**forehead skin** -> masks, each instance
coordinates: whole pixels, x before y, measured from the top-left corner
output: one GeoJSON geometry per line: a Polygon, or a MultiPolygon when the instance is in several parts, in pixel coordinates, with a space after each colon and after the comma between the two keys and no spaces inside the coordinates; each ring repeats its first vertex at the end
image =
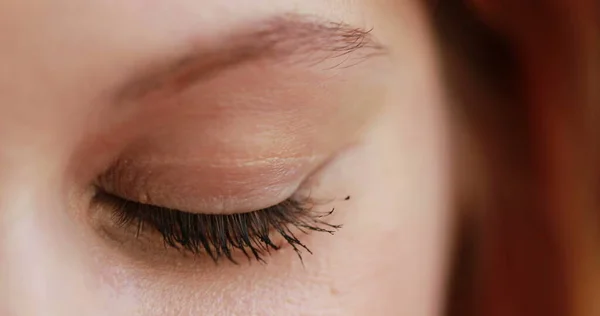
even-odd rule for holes
{"type": "MultiPolygon", "coordinates": [[[[435,315],[441,310],[447,213],[445,130],[433,50],[418,1],[318,0],[207,0],[133,1],[67,0],[40,1],[0,0],[0,215],[0,315],[10,315],[300,315],[435,315]],[[320,185],[333,195],[356,193],[340,218],[345,226],[340,235],[315,237],[307,242],[315,253],[300,263],[292,251],[277,253],[267,265],[214,265],[205,261],[190,263],[190,259],[156,258],[134,261],[102,243],[86,223],[86,202],[68,200],[66,190],[81,184],[72,179],[90,179],[106,160],[71,166],[75,152],[90,141],[88,134],[107,127],[103,117],[118,121],[135,111],[134,107],[118,106],[106,100],[135,74],[156,61],[176,58],[193,43],[215,43],[228,31],[252,21],[288,13],[313,16],[366,29],[373,28],[373,36],[389,49],[395,79],[379,87],[387,92],[379,94],[379,106],[364,106],[359,109],[374,120],[364,135],[365,142],[350,149],[321,173],[320,185]]],[[[100,157],[113,148],[109,140],[87,155],[100,157]]]]}

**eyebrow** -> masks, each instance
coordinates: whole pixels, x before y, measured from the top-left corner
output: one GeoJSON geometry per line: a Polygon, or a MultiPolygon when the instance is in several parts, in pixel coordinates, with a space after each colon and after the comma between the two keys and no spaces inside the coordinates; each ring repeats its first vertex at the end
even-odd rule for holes
{"type": "Polygon", "coordinates": [[[296,63],[305,63],[312,66],[334,59],[335,63],[327,68],[349,67],[374,56],[385,54],[385,47],[378,43],[371,34],[372,29],[362,29],[341,22],[325,21],[312,16],[287,14],[264,20],[242,27],[226,36],[215,45],[201,45],[204,47],[195,47],[178,58],[153,65],[135,75],[118,90],[116,97],[118,102],[129,101],[143,98],[151,94],[173,95],[200,81],[214,77],[218,73],[238,65],[254,61],[262,61],[296,63]]]}

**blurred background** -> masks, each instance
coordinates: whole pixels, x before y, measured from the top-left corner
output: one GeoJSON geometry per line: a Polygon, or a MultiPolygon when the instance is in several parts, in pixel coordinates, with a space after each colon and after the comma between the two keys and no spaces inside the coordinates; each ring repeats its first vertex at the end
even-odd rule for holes
{"type": "Polygon", "coordinates": [[[600,74],[600,0],[471,0],[430,1],[429,7],[434,29],[438,34],[448,85],[453,102],[452,111],[457,152],[455,172],[459,218],[456,224],[457,239],[446,314],[459,316],[476,315],[496,316],[545,315],[600,315],[600,253],[599,216],[600,74]]]}

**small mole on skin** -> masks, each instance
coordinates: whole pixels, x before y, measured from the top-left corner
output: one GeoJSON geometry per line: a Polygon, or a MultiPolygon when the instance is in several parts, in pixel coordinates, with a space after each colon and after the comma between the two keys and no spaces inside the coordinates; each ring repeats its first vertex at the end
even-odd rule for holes
{"type": "Polygon", "coordinates": [[[330,286],[330,294],[334,296],[336,296],[340,294],[340,291],[336,288],[332,286],[331,288],[330,286]]]}
{"type": "Polygon", "coordinates": [[[347,201],[351,199],[350,198],[352,197],[348,196],[343,200],[347,201]]]}
{"type": "Polygon", "coordinates": [[[140,203],[148,203],[149,201],[148,195],[144,193],[140,194],[138,199],[140,203]]]}

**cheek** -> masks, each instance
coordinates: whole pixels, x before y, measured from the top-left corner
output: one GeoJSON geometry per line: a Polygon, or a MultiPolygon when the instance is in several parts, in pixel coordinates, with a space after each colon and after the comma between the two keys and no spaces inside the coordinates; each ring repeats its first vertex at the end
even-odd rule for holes
{"type": "Polygon", "coordinates": [[[366,136],[363,144],[351,150],[330,167],[320,178],[323,185],[320,192],[344,193],[352,196],[350,206],[339,210],[340,221],[345,227],[329,241],[328,260],[332,291],[336,296],[335,300],[352,314],[363,315],[436,315],[440,312],[445,275],[446,253],[449,238],[448,225],[450,221],[449,152],[443,115],[436,115],[440,110],[437,104],[423,99],[419,107],[390,105],[366,136]]]}

